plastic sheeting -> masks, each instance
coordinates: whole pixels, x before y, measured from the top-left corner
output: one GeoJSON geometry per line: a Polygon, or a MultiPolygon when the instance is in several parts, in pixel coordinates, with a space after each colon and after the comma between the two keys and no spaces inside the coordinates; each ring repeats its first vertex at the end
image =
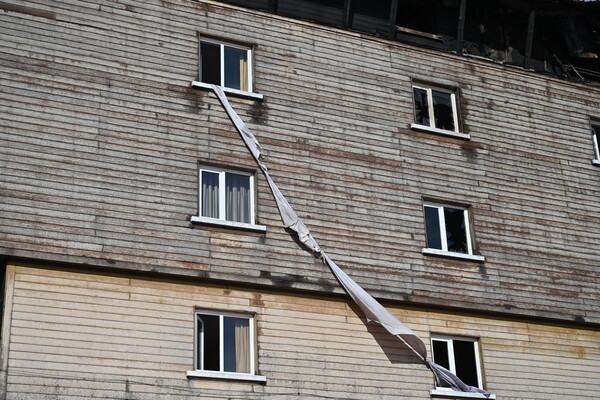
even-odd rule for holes
{"type": "Polygon", "coordinates": [[[270,187],[278,208],[284,226],[295,232],[301,242],[308,248],[329,267],[347,293],[364,313],[368,320],[378,323],[391,334],[401,339],[428,367],[434,373],[437,384],[441,387],[444,383],[456,391],[480,393],[489,396],[487,391],[463,383],[456,375],[439,365],[427,360],[427,353],[425,345],[421,338],[386,309],[331,260],[320,247],[307,228],[292,208],[268,173],[268,168],[261,158],[261,148],[255,136],[247,127],[231,106],[221,87],[213,85],[213,90],[262,171],[270,187]]]}

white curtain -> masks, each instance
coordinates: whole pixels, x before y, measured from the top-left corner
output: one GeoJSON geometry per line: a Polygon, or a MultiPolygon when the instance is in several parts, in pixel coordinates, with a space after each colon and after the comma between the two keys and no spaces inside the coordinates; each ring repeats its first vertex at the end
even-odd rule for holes
{"type": "Polygon", "coordinates": [[[216,173],[202,171],[202,186],[201,190],[202,194],[201,203],[201,216],[212,218],[219,218],[219,175],[216,173]]]}
{"type": "Polygon", "coordinates": [[[226,193],[225,197],[226,209],[226,220],[247,223],[251,223],[250,218],[250,178],[249,176],[227,173],[226,176],[226,193]]]}

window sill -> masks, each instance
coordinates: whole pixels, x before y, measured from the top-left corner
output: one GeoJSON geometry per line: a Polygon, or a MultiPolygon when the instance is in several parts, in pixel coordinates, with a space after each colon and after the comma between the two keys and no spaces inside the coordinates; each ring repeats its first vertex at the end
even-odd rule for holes
{"type": "Polygon", "coordinates": [[[266,232],[266,226],[262,225],[258,225],[239,222],[223,220],[211,218],[195,216],[191,216],[191,222],[194,223],[209,225],[241,229],[254,231],[259,232],[266,232]]]}
{"type": "Polygon", "coordinates": [[[484,257],[479,255],[466,254],[462,253],[450,252],[437,249],[424,248],[422,251],[422,254],[427,255],[440,256],[444,257],[448,257],[466,260],[473,261],[482,262],[486,261],[484,257]]]}
{"type": "Polygon", "coordinates": [[[470,139],[470,135],[465,133],[452,131],[443,129],[435,128],[428,126],[412,123],[410,127],[415,130],[438,134],[446,136],[450,136],[465,139],[470,139]]]}
{"type": "Polygon", "coordinates": [[[496,395],[492,394],[488,397],[480,393],[460,392],[449,389],[435,389],[430,391],[431,398],[452,399],[483,399],[496,400],[496,395]]]}
{"type": "Polygon", "coordinates": [[[592,164],[596,165],[600,165],[600,159],[594,159],[592,162],[592,164]]]}
{"type": "Polygon", "coordinates": [[[258,383],[266,382],[266,377],[259,375],[254,375],[242,373],[221,372],[217,371],[210,371],[188,370],[185,375],[189,378],[208,378],[213,379],[234,380],[239,381],[260,382],[258,383]]]}
{"type": "MultiPolygon", "coordinates": [[[[262,101],[264,96],[261,94],[224,87],[222,87],[223,91],[227,94],[238,97],[262,101]]],[[[194,81],[191,83],[191,87],[201,89],[212,90],[212,84],[210,84],[198,81],[194,81]]]]}

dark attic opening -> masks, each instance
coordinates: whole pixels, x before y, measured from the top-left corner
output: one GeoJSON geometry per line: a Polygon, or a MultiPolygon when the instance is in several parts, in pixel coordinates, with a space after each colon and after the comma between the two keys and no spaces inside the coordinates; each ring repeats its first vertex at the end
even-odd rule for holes
{"type": "Polygon", "coordinates": [[[414,45],[488,60],[548,74],[565,79],[600,85],[600,0],[377,0],[223,0],[223,2],[368,34],[414,45]]]}

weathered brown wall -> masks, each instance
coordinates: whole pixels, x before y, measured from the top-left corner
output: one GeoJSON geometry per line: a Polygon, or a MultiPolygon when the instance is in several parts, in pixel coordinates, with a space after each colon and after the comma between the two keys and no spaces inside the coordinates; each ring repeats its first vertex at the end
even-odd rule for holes
{"type": "MultiPolygon", "coordinates": [[[[74,398],[163,399],[203,398],[218,399],[292,399],[323,398],[348,399],[427,399],[433,386],[432,374],[397,340],[390,340],[388,334],[358,318],[347,302],[315,296],[295,296],[280,292],[248,290],[222,286],[194,285],[172,281],[148,280],[131,275],[82,274],[78,271],[40,269],[29,265],[15,265],[8,268],[8,306],[5,312],[11,330],[2,338],[8,363],[8,399],[59,399],[74,398]],[[258,332],[258,371],[267,378],[267,384],[235,383],[185,378],[185,372],[193,366],[193,313],[196,307],[255,312],[258,332]]],[[[600,367],[600,332],[498,319],[489,319],[392,307],[392,312],[410,324],[429,346],[430,332],[480,337],[482,361],[487,387],[500,399],[594,399],[600,388],[596,373],[600,367]]]]}
{"type": "Polygon", "coordinates": [[[266,97],[263,103],[232,98],[232,103],[260,140],[274,179],[320,243],[346,271],[373,294],[384,299],[600,323],[599,225],[600,169],[590,163],[593,156],[588,116],[600,116],[600,90],[502,66],[422,49],[216,3],[183,0],[161,1],[39,1],[27,1],[27,8],[0,12],[0,113],[0,250],[3,255],[186,275],[315,290],[340,291],[330,272],[297,245],[283,229],[264,179],[259,178],[259,222],[268,228],[266,235],[194,226],[188,221],[197,209],[197,162],[212,162],[237,167],[255,167],[213,94],[188,88],[197,71],[197,32],[256,45],[255,89],[266,97]],[[427,257],[420,253],[425,244],[422,202],[423,196],[471,204],[477,248],[486,259],[484,264],[427,257]],[[412,131],[411,78],[459,88],[463,124],[472,140],[451,139],[412,131]]]}

